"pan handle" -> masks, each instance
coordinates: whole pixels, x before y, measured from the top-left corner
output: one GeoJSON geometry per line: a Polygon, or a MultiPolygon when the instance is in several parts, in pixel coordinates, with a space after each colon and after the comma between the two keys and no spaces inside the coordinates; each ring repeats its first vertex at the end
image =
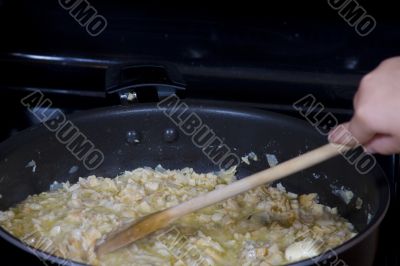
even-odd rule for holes
{"type": "Polygon", "coordinates": [[[181,96],[185,90],[186,85],[181,76],[176,68],[170,65],[147,63],[118,65],[112,65],[106,68],[106,95],[114,101],[126,105],[138,102],[155,102],[160,100],[175,93],[181,96]]]}

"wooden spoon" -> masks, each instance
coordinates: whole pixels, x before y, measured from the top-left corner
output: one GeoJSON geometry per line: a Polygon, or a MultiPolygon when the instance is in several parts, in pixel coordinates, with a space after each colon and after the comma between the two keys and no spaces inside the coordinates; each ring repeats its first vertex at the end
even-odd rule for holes
{"type": "Polygon", "coordinates": [[[330,143],[270,168],[244,178],[224,187],[196,197],[180,204],[162,211],[151,214],[119,230],[115,233],[109,236],[102,242],[96,246],[96,253],[99,256],[112,252],[167,226],[177,219],[185,215],[217,203],[257,187],[263,184],[275,181],[297,172],[305,169],[329,159],[337,155],[341,152],[347,151],[349,147],[330,143]]]}

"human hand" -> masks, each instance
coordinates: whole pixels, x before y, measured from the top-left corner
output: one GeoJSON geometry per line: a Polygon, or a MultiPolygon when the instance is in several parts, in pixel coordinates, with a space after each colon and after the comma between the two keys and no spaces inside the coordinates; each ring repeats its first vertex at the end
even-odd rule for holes
{"type": "MultiPolygon", "coordinates": [[[[351,133],[353,137],[371,153],[390,154],[400,152],[400,57],[394,57],[384,61],[374,70],[365,76],[360,83],[358,90],[354,98],[354,115],[350,121],[341,125],[351,133]]],[[[341,136],[339,128],[332,131],[329,136],[329,140],[332,142],[343,144],[344,140],[341,136]]]]}

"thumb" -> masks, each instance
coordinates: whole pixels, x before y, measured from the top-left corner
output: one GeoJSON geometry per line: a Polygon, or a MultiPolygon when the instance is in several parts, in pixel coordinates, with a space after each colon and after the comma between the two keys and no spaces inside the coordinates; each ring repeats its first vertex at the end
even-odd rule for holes
{"type": "Polygon", "coordinates": [[[397,152],[398,152],[400,145],[399,141],[392,136],[388,135],[376,135],[366,146],[367,151],[371,153],[378,153],[386,155],[393,154],[397,152]]]}

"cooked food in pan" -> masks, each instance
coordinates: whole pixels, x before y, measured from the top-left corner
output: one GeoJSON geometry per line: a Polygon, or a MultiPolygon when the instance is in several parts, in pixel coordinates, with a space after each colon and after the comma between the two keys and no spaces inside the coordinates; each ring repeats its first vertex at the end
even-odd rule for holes
{"type": "Polygon", "coordinates": [[[114,178],[90,176],[86,178],[80,178],[77,184],[64,183],[54,187],[51,191],[31,196],[13,208],[0,213],[0,225],[14,235],[32,247],[67,259],[94,265],[262,265],[280,265],[316,256],[341,244],[356,234],[352,225],[338,214],[337,209],[319,204],[317,194],[298,195],[287,191],[282,185],[261,187],[179,219],[175,224],[144,239],[140,240],[125,248],[99,258],[94,251],[95,244],[117,228],[149,214],[178,204],[195,196],[224,186],[235,181],[234,169],[217,173],[200,174],[189,168],[178,170],[166,170],[161,167],[155,169],[143,168],[125,172],[114,178]]]}

